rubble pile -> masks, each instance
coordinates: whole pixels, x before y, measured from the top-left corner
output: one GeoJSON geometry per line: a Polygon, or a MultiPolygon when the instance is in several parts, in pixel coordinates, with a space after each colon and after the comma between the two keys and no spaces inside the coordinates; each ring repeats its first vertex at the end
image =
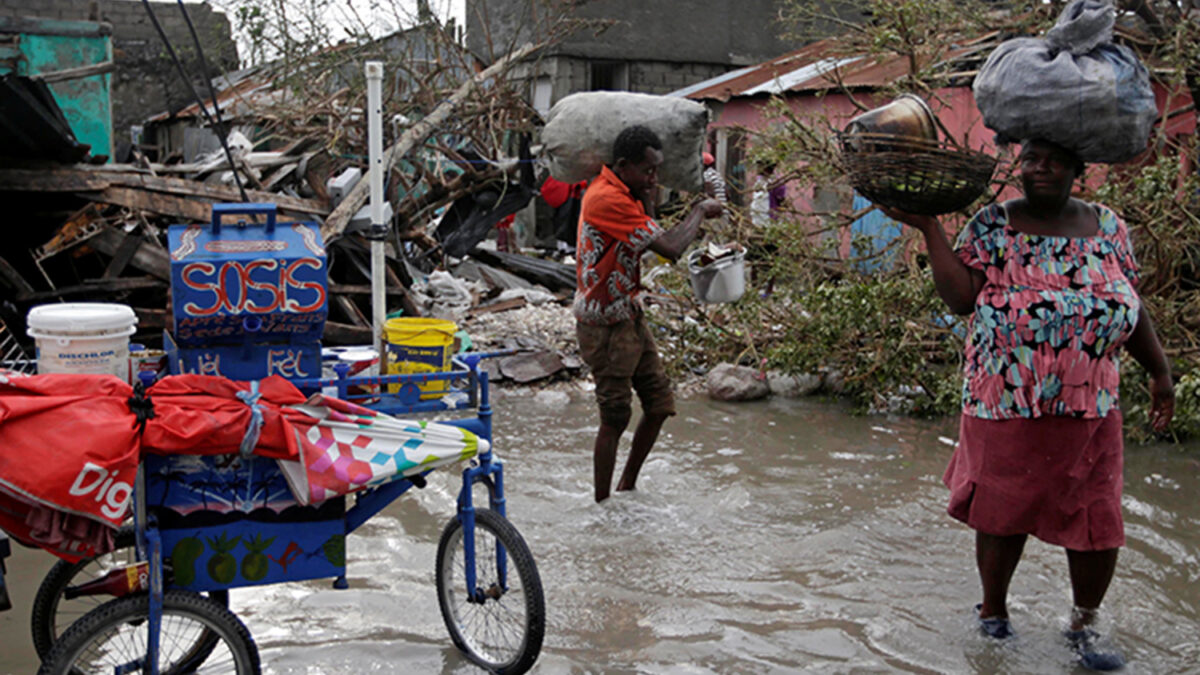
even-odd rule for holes
{"type": "MultiPolygon", "coordinates": [[[[79,144],[49,95],[36,97],[41,106],[21,118],[4,116],[17,137],[37,140],[18,147],[0,148],[0,194],[13,206],[6,245],[0,253],[0,323],[21,341],[29,308],[58,301],[106,301],[130,305],[138,317],[136,341],[157,347],[173,315],[170,294],[172,253],[165,238],[169,226],[211,224],[214,203],[275,204],[280,223],[312,223],[321,234],[313,244],[328,255],[328,317],[321,343],[329,346],[371,344],[371,270],[365,112],[348,74],[316,58],[304,73],[309,86],[329,90],[329,96],[309,100],[296,95],[289,80],[268,65],[220,77],[213,100],[150,117],[132,141],[110,158],[79,144]],[[218,101],[229,119],[213,121],[209,113],[218,101]]],[[[560,301],[574,289],[574,271],[569,266],[527,255],[479,250],[496,222],[525,207],[536,194],[526,133],[496,134],[495,130],[529,129],[532,111],[503,90],[477,94],[479,84],[497,76],[506,59],[477,72],[468,68],[454,81],[412,77],[407,87],[442,87],[437,98],[394,96],[385,136],[386,310],[406,316],[459,317],[484,305],[502,303],[479,312],[496,312],[528,302],[560,301]]],[[[215,297],[231,306],[248,301],[216,282],[215,297]]],[[[0,90],[0,104],[30,98],[23,89],[0,90]]],[[[240,285],[234,271],[228,271],[230,289],[240,285]]],[[[262,216],[246,216],[244,222],[264,222],[262,216]]],[[[26,88],[45,89],[32,79],[26,88]]],[[[405,39],[427,40],[416,32],[405,39]]],[[[281,269],[280,289],[288,273],[281,269]]]]}

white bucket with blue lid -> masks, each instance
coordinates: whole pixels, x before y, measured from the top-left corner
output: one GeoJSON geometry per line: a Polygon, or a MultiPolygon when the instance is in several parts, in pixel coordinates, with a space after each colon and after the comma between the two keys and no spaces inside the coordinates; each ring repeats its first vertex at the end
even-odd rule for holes
{"type": "Polygon", "coordinates": [[[114,303],[60,303],[37,306],[31,309],[27,317],[27,333],[36,341],[38,373],[110,374],[127,380],[129,371],[129,337],[136,331],[137,317],[130,306],[114,303]]]}

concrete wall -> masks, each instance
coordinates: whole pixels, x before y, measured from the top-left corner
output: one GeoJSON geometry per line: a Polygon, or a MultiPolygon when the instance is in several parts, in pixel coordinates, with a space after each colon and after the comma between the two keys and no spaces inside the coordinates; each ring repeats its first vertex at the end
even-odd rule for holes
{"type": "MultiPolygon", "coordinates": [[[[113,126],[118,156],[129,141],[129,127],[164,110],[174,110],[194,102],[186,85],[180,78],[140,0],[0,0],[0,15],[37,17],[54,19],[103,21],[112,25],[114,60],[118,69],[112,74],[113,126]]],[[[238,59],[228,17],[206,4],[187,2],[187,9],[201,42],[212,75],[237,68],[238,59]]],[[[198,90],[204,95],[207,91],[192,38],[176,2],[153,2],[154,12],[198,90]]]]}
{"type": "MultiPolygon", "coordinates": [[[[551,53],[595,59],[718,64],[726,66],[750,65],[792,50],[797,46],[781,37],[775,21],[781,0],[591,0],[577,4],[573,16],[586,19],[609,19],[618,22],[598,35],[589,30],[579,31],[553,49],[551,53]]],[[[516,33],[528,40],[546,20],[542,3],[529,0],[467,0],[467,25],[468,47],[485,58],[489,57],[486,36],[491,35],[493,45],[508,45],[516,33]]]]}

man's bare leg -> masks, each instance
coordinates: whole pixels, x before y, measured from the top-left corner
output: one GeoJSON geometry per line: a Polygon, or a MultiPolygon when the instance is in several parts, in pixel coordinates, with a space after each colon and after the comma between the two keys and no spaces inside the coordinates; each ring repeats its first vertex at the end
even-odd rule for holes
{"type": "Polygon", "coordinates": [[[601,423],[596,438],[594,446],[594,479],[595,501],[600,502],[610,497],[611,483],[619,440],[624,430],[601,423]]]}
{"type": "Polygon", "coordinates": [[[643,464],[656,441],[663,424],[668,416],[663,414],[644,414],[635,431],[630,454],[617,487],[616,491],[626,491],[635,489],[638,476],[643,464]]]}

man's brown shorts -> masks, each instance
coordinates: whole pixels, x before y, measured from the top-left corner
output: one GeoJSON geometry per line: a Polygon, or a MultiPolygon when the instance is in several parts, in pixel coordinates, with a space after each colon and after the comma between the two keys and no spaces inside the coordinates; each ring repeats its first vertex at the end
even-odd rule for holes
{"type": "Polygon", "coordinates": [[[596,385],[595,392],[602,424],[622,429],[627,426],[632,414],[632,392],[636,390],[645,414],[675,415],[675,403],[670,382],[644,318],[640,314],[637,318],[610,325],[593,325],[577,322],[577,334],[582,358],[591,368],[596,385]]]}

